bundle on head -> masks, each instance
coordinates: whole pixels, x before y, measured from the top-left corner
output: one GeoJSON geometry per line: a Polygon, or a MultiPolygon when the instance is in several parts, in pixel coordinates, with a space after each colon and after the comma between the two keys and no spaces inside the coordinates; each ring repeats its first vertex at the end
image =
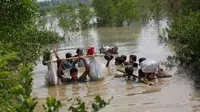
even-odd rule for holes
{"type": "Polygon", "coordinates": [[[144,58],[140,58],[139,60],[139,64],[143,61],[147,59],[143,57],[144,58]]]}

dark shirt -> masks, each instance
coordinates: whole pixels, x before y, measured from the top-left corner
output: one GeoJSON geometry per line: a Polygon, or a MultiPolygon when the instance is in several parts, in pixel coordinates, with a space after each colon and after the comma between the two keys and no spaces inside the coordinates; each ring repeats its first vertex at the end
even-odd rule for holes
{"type": "Polygon", "coordinates": [[[128,65],[126,66],[131,65],[133,67],[138,67],[138,63],[136,63],[124,62],[124,65],[128,65]]]}
{"type": "Polygon", "coordinates": [[[124,62],[122,58],[120,57],[116,57],[115,60],[115,65],[120,65],[124,62]]]}
{"type": "Polygon", "coordinates": [[[138,72],[140,78],[145,78],[145,74],[143,73],[142,69],[139,69],[138,72]]]}
{"type": "Polygon", "coordinates": [[[83,76],[81,76],[75,81],[71,78],[64,78],[64,80],[62,80],[62,83],[67,84],[79,82],[86,82],[87,81],[87,77],[83,76]]]}
{"type": "MultiPolygon", "coordinates": [[[[84,66],[84,61],[82,60],[78,60],[80,61],[76,61],[75,64],[78,63],[78,67],[84,67],[85,65],[84,66]]],[[[81,55],[76,55],[73,57],[77,57],[81,55]]]]}

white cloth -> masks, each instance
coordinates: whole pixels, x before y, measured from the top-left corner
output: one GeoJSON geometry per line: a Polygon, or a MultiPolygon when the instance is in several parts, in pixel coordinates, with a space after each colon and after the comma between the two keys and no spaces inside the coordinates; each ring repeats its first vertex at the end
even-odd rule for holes
{"type": "Polygon", "coordinates": [[[157,73],[158,71],[158,67],[159,65],[156,61],[152,60],[145,60],[140,63],[140,67],[144,73],[157,73]]]}
{"type": "MultiPolygon", "coordinates": [[[[46,81],[48,85],[56,85],[58,83],[57,70],[57,64],[54,62],[51,62],[47,64],[48,68],[48,71],[46,75],[46,81]]],[[[50,57],[52,58],[50,58],[51,60],[52,61],[56,60],[56,58],[52,53],[50,57]]]]}
{"type": "Polygon", "coordinates": [[[91,59],[90,60],[89,67],[90,71],[88,75],[90,79],[91,80],[95,80],[102,79],[103,78],[103,74],[105,69],[105,65],[101,64],[97,61],[95,60],[97,59],[93,58],[91,59]]]}

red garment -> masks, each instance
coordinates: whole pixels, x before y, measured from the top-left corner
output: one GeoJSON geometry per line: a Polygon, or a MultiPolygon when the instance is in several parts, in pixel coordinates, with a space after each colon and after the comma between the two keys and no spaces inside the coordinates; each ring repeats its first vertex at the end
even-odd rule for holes
{"type": "Polygon", "coordinates": [[[93,55],[94,53],[94,47],[90,47],[87,51],[87,55],[93,55]]]}

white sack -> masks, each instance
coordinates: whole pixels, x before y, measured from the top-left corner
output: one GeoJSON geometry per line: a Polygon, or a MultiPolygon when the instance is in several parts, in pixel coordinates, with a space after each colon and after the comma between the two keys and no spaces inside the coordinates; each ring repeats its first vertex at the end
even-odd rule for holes
{"type": "Polygon", "coordinates": [[[89,67],[90,71],[88,75],[91,81],[92,80],[96,80],[104,78],[103,77],[103,73],[105,69],[105,65],[104,64],[100,64],[95,58],[93,58],[90,60],[89,67]]]}
{"type": "Polygon", "coordinates": [[[158,71],[158,63],[156,61],[152,60],[145,60],[141,62],[140,65],[141,68],[144,73],[153,73],[158,71]]]}
{"type": "MultiPolygon", "coordinates": [[[[48,85],[56,85],[58,83],[57,70],[57,63],[55,62],[50,62],[52,63],[47,63],[48,69],[48,71],[46,75],[46,81],[48,85]]],[[[52,54],[51,55],[51,61],[56,60],[55,56],[52,54]]]]}

